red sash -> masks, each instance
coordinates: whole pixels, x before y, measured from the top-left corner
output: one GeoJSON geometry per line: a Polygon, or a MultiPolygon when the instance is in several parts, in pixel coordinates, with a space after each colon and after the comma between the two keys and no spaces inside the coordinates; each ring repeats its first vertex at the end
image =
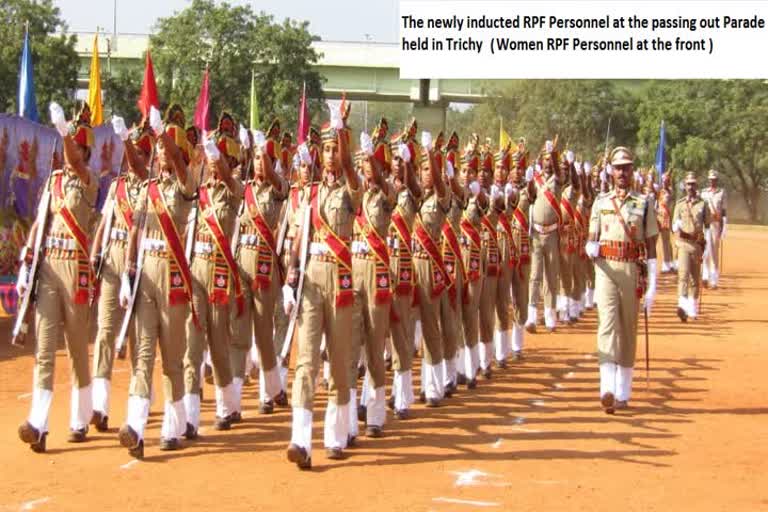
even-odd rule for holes
{"type": "Polygon", "coordinates": [[[520,243],[518,259],[519,272],[522,278],[522,266],[530,263],[529,223],[526,216],[518,206],[513,213],[513,215],[519,227],[520,233],[520,243]]]}
{"type": "Polygon", "coordinates": [[[253,291],[268,289],[271,283],[273,261],[278,261],[279,257],[277,252],[276,241],[272,230],[263,216],[253,193],[252,183],[248,183],[245,188],[244,197],[251,222],[259,233],[259,243],[257,249],[257,254],[256,275],[252,284],[253,291]]]}
{"type": "Polygon", "coordinates": [[[123,220],[129,231],[133,225],[133,210],[128,195],[126,181],[125,177],[118,177],[115,192],[115,198],[116,204],[122,216],[123,220]]]}
{"type": "Polygon", "coordinates": [[[395,229],[399,240],[398,261],[398,270],[397,283],[395,289],[395,293],[400,296],[407,296],[413,293],[414,275],[412,265],[412,255],[411,251],[412,245],[412,241],[411,232],[406,222],[404,217],[397,206],[392,215],[391,224],[395,229]]]}
{"type": "Polygon", "coordinates": [[[389,269],[390,259],[386,240],[382,238],[370,222],[364,207],[361,205],[358,215],[356,215],[356,221],[364,234],[369,247],[374,253],[376,257],[375,268],[375,304],[390,304],[392,296],[391,286],[389,275],[389,269]]]}
{"type": "Polygon", "coordinates": [[[421,246],[427,253],[431,261],[432,281],[432,297],[435,298],[441,294],[450,283],[450,278],[446,272],[442,256],[438,246],[426,229],[420,215],[417,215],[414,225],[414,233],[421,246]]]}
{"type": "Polygon", "coordinates": [[[300,190],[297,186],[297,188],[292,188],[290,191],[290,196],[291,204],[293,208],[294,211],[297,211],[299,207],[299,199],[298,195],[300,190]]]}
{"type": "Polygon", "coordinates": [[[574,212],[575,213],[574,217],[575,221],[577,246],[577,251],[580,258],[584,259],[586,258],[585,245],[586,239],[585,234],[586,230],[586,220],[584,216],[578,207],[574,212]]]}
{"type": "Polygon", "coordinates": [[[337,263],[338,277],[338,287],[336,295],[336,306],[340,307],[351,306],[354,302],[354,293],[352,281],[352,265],[350,248],[330,227],[322,217],[319,210],[319,185],[314,185],[311,190],[311,194],[310,199],[312,211],[312,224],[318,236],[321,237],[327,246],[334,255],[337,263]]]}
{"type": "Polygon", "coordinates": [[[203,186],[199,190],[199,199],[204,219],[216,243],[219,254],[223,257],[227,268],[219,269],[218,260],[214,268],[213,293],[209,295],[209,302],[224,305],[229,303],[229,289],[228,282],[230,278],[234,284],[235,294],[238,316],[242,314],[244,307],[244,298],[238,268],[232,253],[229,240],[223,232],[209,198],[207,188],[203,186]]]}
{"type": "Polygon", "coordinates": [[[443,256],[447,273],[448,273],[451,281],[448,291],[451,303],[455,308],[457,293],[456,285],[457,281],[456,277],[460,271],[464,283],[468,280],[457,235],[450,222],[446,221],[442,227],[443,241],[444,239],[443,250],[443,256]]]}
{"type": "Polygon", "coordinates": [[[467,271],[467,277],[468,281],[473,282],[480,278],[480,253],[482,240],[480,234],[477,230],[467,218],[463,217],[460,224],[462,232],[469,241],[469,248],[470,252],[469,261],[469,268],[467,271]]]}
{"type": "Polygon", "coordinates": [[[505,213],[499,214],[499,222],[504,230],[509,244],[510,251],[509,260],[507,263],[508,267],[511,269],[515,267],[517,263],[517,251],[515,246],[511,224],[508,218],[505,213]]]}
{"type": "Polygon", "coordinates": [[[164,202],[163,197],[158,188],[156,181],[150,181],[148,187],[148,193],[170,253],[172,257],[169,267],[169,281],[170,285],[169,300],[170,305],[182,304],[189,301],[194,323],[199,329],[200,327],[192,297],[192,280],[190,268],[185,256],[185,249],[181,241],[178,231],[164,202]]]}
{"type": "MultiPolygon", "coordinates": [[[[567,214],[569,219],[573,221],[573,226],[568,226],[564,239],[566,253],[571,254],[576,252],[576,243],[574,237],[574,230],[577,226],[575,210],[567,199],[563,198],[561,200],[561,207],[567,214]]],[[[563,226],[566,226],[564,218],[563,220],[563,226]]]]}
{"type": "Polygon", "coordinates": [[[57,175],[54,182],[54,196],[61,204],[60,208],[58,212],[61,216],[70,233],[77,243],[77,264],[78,270],[75,285],[75,290],[73,301],[76,304],[87,304],[89,299],[90,287],[94,279],[88,259],[88,254],[89,243],[88,238],[85,232],[80,226],[75,216],[67,207],[64,203],[65,198],[62,186],[63,176],[63,172],[57,175]]]}
{"type": "Polygon", "coordinates": [[[558,224],[562,224],[563,220],[562,217],[562,213],[558,204],[557,200],[554,195],[551,191],[546,185],[540,174],[536,174],[535,179],[537,184],[542,190],[545,198],[552,209],[555,213],[558,219],[558,224]]]}
{"type": "Polygon", "coordinates": [[[493,277],[499,275],[499,249],[495,225],[494,227],[486,214],[481,219],[481,223],[485,229],[489,233],[488,260],[486,271],[487,275],[493,277]]]}

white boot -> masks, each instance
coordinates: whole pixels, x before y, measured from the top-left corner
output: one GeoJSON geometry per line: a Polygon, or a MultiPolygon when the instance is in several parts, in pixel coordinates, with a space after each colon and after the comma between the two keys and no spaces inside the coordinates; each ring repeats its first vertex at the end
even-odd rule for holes
{"type": "Polygon", "coordinates": [[[445,386],[454,385],[456,384],[456,358],[452,358],[450,359],[445,359],[443,360],[445,380],[444,383],[445,386]]]}
{"type": "Polygon", "coordinates": [[[267,403],[279,394],[282,389],[282,384],[279,371],[280,367],[276,364],[272,369],[265,371],[263,365],[259,368],[259,398],[262,403],[267,403]]]}
{"type": "Polygon", "coordinates": [[[629,401],[631,396],[633,375],[633,367],[625,367],[619,366],[616,376],[616,399],[622,401],[629,401]]]}
{"type": "Polygon", "coordinates": [[[710,288],[715,289],[716,289],[718,285],[719,275],[718,271],[713,265],[713,268],[710,273],[710,288]]]}
{"type": "Polygon", "coordinates": [[[350,404],[339,405],[334,402],[329,401],[326,410],[324,425],[324,444],[326,448],[334,449],[335,448],[341,449],[346,448],[348,439],[350,404]]]}
{"type": "Polygon", "coordinates": [[[515,323],[513,326],[511,338],[512,349],[515,353],[523,351],[523,336],[524,328],[519,324],[515,323]]]}
{"type": "Polygon", "coordinates": [[[412,374],[410,370],[400,372],[396,371],[393,378],[393,393],[395,400],[395,409],[400,411],[408,409],[414,400],[412,381],[412,374]]]}
{"type": "Polygon", "coordinates": [[[164,405],[164,412],[163,421],[161,427],[161,438],[169,440],[179,438],[185,433],[187,423],[186,416],[185,407],[181,400],[174,402],[166,401],[164,405]]]}
{"type": "Polygon", "coordinates": [[[240,413],[242,412],[242,390],[244,382],[242,378],[238,377],[233,377],[232,383],[234,387],[235,396],[234,397],[234,411],[240,413]]]}
{"type": "Polygon", "coordinates": [[[617,383],[617,365],[614,363],[607,362],[599,364],[600,376],[600,396],[601,398],[608,393],[610,393],[616,396],[617,390],[616,381],[617,383]]]}
{"type": "MultiPolygon", "coordinates": [[[[558,318],[562,322],[568,322],[568,306],[567,297],[560,295],[558,295],[556,299],[556,309],[558,318]]],[[[547,318],[546,307],[545,309],[545,323],[547,318]]]]}
{"type": "Polygon", "coordinates": [[[34,387],[32,395],[32,402],[28,421],[41,435],[48,431],[48,420],[50,408],[52,402],[53,392],[50,390],[34,387]]]}
{"type": "Polygon", "coordinates": [[[131,395],[128,400],[126,423],[137,435],[139,440],[143,439],[146,426],[149,414],[150,400],[148,399],[131,395]]]}
{"type": "Polygon", "coordinates": [[[592,309],[595,307],[594,296],[594,289],[592,288],[587,288],[586,292],[586,296],[585,305],[587,309],[592,309]]]}
{"type": "MultiPolygon", "coordinates": [[[[356,408],[349,416],[348,436],[353,437],[357,437],[359,434],[359,429],[357,412],[356,408]]],[[[357,404],[357,389],[350,389],[350,404],[357,404]]]]}
{"type": "Polygon", "coordinates": [[[366,406],[366,422],[368,426],[372,426],[383,427],[386,420],[386,398],[385,387],[382,386],[377,388],[369,390],[368,399],[366,406]]]}
{"type": "Polygon", "coordinates": [[[507,331],[496,330],[494,333],[494,340],[495,358],[497,362],[502,362],[506,360],[507,353],[508,335],[507,331]]]}
{"type": "Polygon", "coordinates": [[[465,361],[466,363],[465,374],[468,380],[476,379],[477,370],[479,369],[480,361],[479,352],[478,347],[479,343],[474,346],[465,350],[465,361]]]}
{"type": "Polygon", "coordinates": [[[537,315],[537,308],[534,306],[529,306],[528,309],[528,317],[525,325],[528,326],[536,326],[538,320],[537,315]]]}
{"type": "Polygon", "coordinates": [[[225,387],[215,386],[216,412],[216,416],[219,418],[226,418],[236,410],[236,394],[234,385],[232,382],[225,387]]]}
{"type": "Polygon", "coordinates": [[[291,443],[305,449],[308,456],[311,456],[312,444],[312,411],[304,408],[294,407],[292,411],[291,443]]]}
{"type": "Polygon", "coordinates": [[[579,302],[575,300],[571,299],[567,299],[569,300],[569,317],[573,319],[577,319],[580,317],[580,313],[579,302]]]}
{"type": "Polygon", "coordinates": [[[87,428],[93,415],[92,394],[91,385],[78,388],[72,387],[71,394],[70,429],[74,430],[78,430],[87,428]]]}
{"type": "Polygon", "coordinates": [[[689,316],[694,319],[696,319],[698,315],[699,309],[699,300],[695,298],[689,298],[690,312],[689,316]]]}
{"type": "Polygon", "coordinates": [[[554,330],[557,325],[556,315],[554,310],[550,308],[544,308],[544,315],[545,327],[549,330],[554,330]]]}
{"type": "Polygon", "coordinates": [[[443,384],[444,380],[443,371],[443,367],[442,362],[437,364],[431,365],[424,363],[422,367],[426,367],[426,378],[425,395],[427,399],[440,400],[444,397],[444,389],[443,384]]]}
{"type": "Polygon", "coordinates": [[[92,400],[93,410],[99,412],[104,416],[108,416],[109,408],[110,380],[96,377],[92,379],[92,400]]]}
{"type": "Polygon", "coordinates": [[[479,346],[479,361],[481,372],[489,368],[490,368],[492,360],[493,343],[490,339],[488,342],[480,341],[479,346]]]}
{"type": "Polygon", "coordinates": [[[195,429],[198,429],[200,421],[200,394],[192,394],[188,393],[183,396],[183,402],[186,413],[186,422],[190,423],[195,429]]]}

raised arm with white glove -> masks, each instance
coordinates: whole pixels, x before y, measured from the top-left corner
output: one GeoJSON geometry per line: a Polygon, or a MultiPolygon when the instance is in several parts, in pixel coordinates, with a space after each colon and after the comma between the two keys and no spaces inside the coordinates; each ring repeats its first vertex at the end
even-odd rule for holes
{"type": "Polygon", "coordinates": [[[55,102],[51,102],[49,107],[51,122],[56,128],[59,133],[62,137],[66,136],[69,132],[69,127],[66,121],[65,115],[63,109],[59,104],[55,102]]]}
{"type": "Polygon", "coordinates": [[[121,141],[125,142],[128,139],[129,135],[125,122],[123,118],[118,116],[113,116],[111,121],[114,133],[120,137],[121,141]]]}
{"type": "Polygon", "coordinates": [[[647,274],[648,284],[644,299],[644,306],[649,316],[650,316],[652,307],[655,300],[657,281],[657,260],[655,258],[647,260],[647,274]]]}
{"type": "Polygon", "coordinates": [[[159,134],[163,132],[164,126],[162,120],[161,115],[158,109],[151,105],[150,110],[149,119],[151,128],[155,131],[156,134],[159,134]]]}

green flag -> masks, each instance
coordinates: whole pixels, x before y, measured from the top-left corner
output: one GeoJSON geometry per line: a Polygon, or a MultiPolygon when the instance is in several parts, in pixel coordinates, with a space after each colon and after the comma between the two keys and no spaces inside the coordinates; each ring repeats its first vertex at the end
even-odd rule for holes
{"type": "Polygon", "coordinates": [[[252,76],[250,96],[250,125],[251,129],[256,130],[259,128],[259,114],[258,105],[255,82],[255,74],[252,70],[252,76]]]}

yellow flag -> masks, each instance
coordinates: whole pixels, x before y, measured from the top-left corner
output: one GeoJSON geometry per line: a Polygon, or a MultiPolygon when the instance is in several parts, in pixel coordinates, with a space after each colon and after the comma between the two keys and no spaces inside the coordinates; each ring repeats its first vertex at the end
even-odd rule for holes
{"type": "Polygon", "coordinates": [[[103,113],[101,93],[100,72],[100,67],[98,49],[98,33],[94,38],[89,80],[88,99],[88,103],[91,113],[91,126],[97,126],[103,124],[103,113]]]}
{"type": "Polygon", "coordinates": [[[504,149],[505,148],[512,143],[512,140],[509,134],[502,128],[500,128],[499,145],[500,149],[504,149]]]}

